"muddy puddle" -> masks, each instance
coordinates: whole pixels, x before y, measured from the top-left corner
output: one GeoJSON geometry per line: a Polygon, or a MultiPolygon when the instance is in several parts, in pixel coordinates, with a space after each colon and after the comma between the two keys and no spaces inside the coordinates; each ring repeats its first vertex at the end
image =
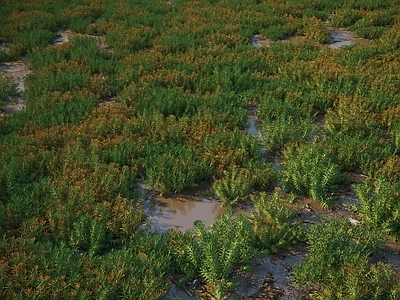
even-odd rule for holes
{"type": "Polygon", "coordinates": [[[52,44],[55,45],[60,45],[69,42],[69,36],[73,33],[70,30],[58,29],[57,32],[58,35],[56,39],[53,40],[52,44]]]}
{"type": "Polygon", "coordinates": [[[355,37],[353,33],[349,31],[344,28],[327,28],[330,32],[331,40],[327,45],[332,48],[337,49],[338,49],[345,46],[351,46],[356,44],[367,45],[371,42],[367,39],[355,37]]]}
{"type": "Polygon", "coordinates": [[[6,106],[4,112],[6,114],[11,114],[17,111],[19,111],[25,108],[25,101],[23,97],[23,94],[25,91],[24,79],[29,72],[29,70],[25,63],[25,59],[15,61],[7,62],[0,62],[0,71],[1,75],[5,76],[10,77],[17,86],[16,91],[17,95],[8,98],[6,106]]]}
{"type": "Polygon", "coordinates": [[[292,266],[304,261],[306,248],[302,249],[298,249],[293,251],[285,251],[279,254],[271,254],[264,258],[256,260],[252,263],[251,271],[247,273],[238,273],[233,276],[241,284],[236,288],[226,297],[227,300],[246,299],[250,300],[273,299],[285,300],[296,299],[304,299],[304,293],[299,289],[293,286],[291,278],[291,274],[292,266]]]}
{"type": "Polygon", "coordinates": [[[178,194],[174,194],[169,196],[160,196],[153,192],[147,189],[144,185],[140,185],[139,189],[144,199],[143,207],[148,219],[145,226],[146,232],[165,232],[174,227],[182,231],[194,228],[194,222],[201,219],[207,226],[215,222],[218,217],[225,212],[225,208],[221,207],[220,201],[203,195],[207,193],[210,188],[210,183],[202,182],[195,188],[185,190],[178,194]]]}
{"type": "Polygon", "coordinates": [[[250,41],[254,47],[258,48],[259,47],[268,47],[270,46],[272,42],[268,39],[264,38],[260,35],[254,35],[250,40],[250,41]]]}
{"type": "Polygon", "coordinates": [[[257,113],[257,106],[251,104],[248,108],[248,125],[246,129],[246,132],[257,139],[260,145],[260,149],[259,150],[261,155],[260,162],[268,162],[273,164],[276,170],[282,170],[280,165],[281,161],[281,157],[279,153],[269,153],[267,148],[263,147],[263,142],[267,137],[266,133],[262,132],[259,128],[260,122],[256,115],[257,113]]]}
{"type": "MultiPolygon", "coordinates": [[[[356,37],[353,32],[350,31],[345,28],[337,28],[327,27],[330,33],[331,39],[326,45],[332,48],[337,49],[346,46],[350,46],[358,44],[364,45],[368,45],[370,42],[370,40],[363,38],[356,37]]],[[[260,35],[254,35],[250,40],[251,44],[256,48],[261,47],[270,47],[272,43],[284,43],[297,42],[302,40],[302,37],[289,37],[285,39],[277,41],[272,41],[260,35]]]]}
{"type": "Polygon", "coordinates": [[[256,106],[249,106],[248,109],[249,116],[248,117],[248,125],[246,129],[246,132],[250,135],[254,137],[259,141],[260,145],[260,152],[261,156],[260,161],[262,162],[266,160],[267,153],[267,149],[266,148],[262,146],[262,140],[266,138],[265,134],[261,132],[258,128],[259,121],[257,117],[256,118],[257,108],[256,106]]]}
{"type": "Polygon", "coordinates": [[[296,42],[301,40],[301,37],[288,37],[282,40],[274,41],[272,41],[260,35],[254,35],[250,40],[253,46],[254,47],[258,48],[259,47],[270,47],[272,43],[285,43],[296,42]]]}

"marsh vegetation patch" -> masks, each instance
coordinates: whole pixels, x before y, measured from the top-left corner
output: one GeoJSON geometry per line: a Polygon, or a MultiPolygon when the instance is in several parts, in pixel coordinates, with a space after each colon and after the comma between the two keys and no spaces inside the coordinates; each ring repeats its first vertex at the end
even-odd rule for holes
{"type": "Polygon", "coordinates": [[[90,298],[159,300],[168,295],[202,299],[247,298],[400,299],[399,266],[400,208],[400,95],[398,81],[400,38],[398,1],[212,1],[128,1],[46,1],[17,1],[6,1],[0,12],[1,110],[6,109],[6,101],[13,97],[17,106],[26,98],[26,109],[0,119],[0,265],[2,296],[6,298],[90,298]],[[365,45],[356,36],[371,40],[365,45]]]}

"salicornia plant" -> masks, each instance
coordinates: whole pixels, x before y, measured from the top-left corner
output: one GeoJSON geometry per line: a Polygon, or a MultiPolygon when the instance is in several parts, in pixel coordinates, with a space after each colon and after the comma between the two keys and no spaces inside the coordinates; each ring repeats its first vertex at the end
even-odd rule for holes
{"type": "Polygon", "coordinates": [[[255,236],[252,225],[245,215],[232,216],[232,211],[229,210],[219,217],[215,223],[206,228],[202,221],[196,221],[194,230],[183,233],[173,231],[170,233],[172,237],[171,244],[175,259],[174,263],[178,266],[177,271],[184,278],[179,282],[201,278],[212,286],[213,292],[217,299],[222,299],[227,290],[236,284],[231,277],[232,272],[237,268],[246,264],[256,255],[257,251],[255,247],[255,236]]]}
{"type": "Polygon", "coordinates": [[[301,145],[302,146],[288,148],[285,153],[287,159],[283,164],[283,169],[281,175],[281,180],[285,188],[298,194],[309,196],[315,200],[320,202],[323,206],[327,207],[331,199],[328,193],[331,190],[341,181],[341,172],[339,166],[335,163],[331,154],[326,150],[319,148],[317,144],[301,145]]]}
{"type": "Polygon", "coordinates": [[[354,208],[360,216],[362,224],[367,227],[373,228],[396,236],[400,236],[400,185],[398,181],[391,181],[384,179],[378,178],[373,185],[368,183],[363,183],[354,185],[354,189],[361,203],[359,206],[354,206],[354,208]]]}
{"type": "Polygon", "coordinates": [[[254,220],[253,224],[257,239],[260,246],[275,252],[282,248],[303,240],[303,230],[300,223],[293,220],[293,219],[297,213],[295,209],[290,206],[294,199],[293,195],[284,195],[280,188],[276,188],[272,195],[268,195],[264,192],[251,197],[255,207],[255,211],[253,215],[254,220]]]}
{"type": "Polygon", "coordinates": [[[396,299],[400,296],[400,285],[390,265],[386,265],[380,262],[373,264],[369,262],[369,256],[378,249],[382,241],[379,233],[362,226],[353,226],[346,220],[333,219],[329,222],[325,222],[311,227],[307,233],[310,247],[307,258],[301,263],[294,266],[294,280],[297,285],[307,289],[313,288],[313,298],[320,299],[396,299]]]}
{"type": "Polygon", "coordinates": [[[7,99],[7,97],[14,96],[16,95],[16,90],[17,84],[14,83],[11,78],[3,76],[0,73],[0,110],[2,110],[5,106],[7,99]]]}

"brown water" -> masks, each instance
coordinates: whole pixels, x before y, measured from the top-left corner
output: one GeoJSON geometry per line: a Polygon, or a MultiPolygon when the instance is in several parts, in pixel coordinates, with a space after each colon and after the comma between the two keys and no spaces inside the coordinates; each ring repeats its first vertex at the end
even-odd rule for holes
{"type": "Polygon", "coordinates": [[[191,189],[187,189],[178,194],[175,194],[168,197],[160,196],[151,191],[146,189],[143,185],[140,188],[141,192],[146,194],[144,205],[145,212],[148,217],[147,224],[149,232],[165,232],[169,229],[174,227],[180,230],[185,231],[194,227],[194,222],[197,220],[201,220],[207,226],[215,222],[219,215],[225,212],[225,208],[222,208],[219,200],[200,195],[203,194],[210,188],[210,184],[203,182],[198,187],[191,189]]]}

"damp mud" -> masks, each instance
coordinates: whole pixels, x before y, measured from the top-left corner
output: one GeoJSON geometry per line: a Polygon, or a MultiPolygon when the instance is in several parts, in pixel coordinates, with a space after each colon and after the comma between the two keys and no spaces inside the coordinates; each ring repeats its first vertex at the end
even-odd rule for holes
{"type": "Polygon", "coordinates": [[[306,248],[304,247],[298,247],[294,250],[287,250],[277,254],[271,254],[264,258],[253,261],[250,272],[246,273],[239,272],[233,276],[240,284],[237,288],[232,291],[226,298],[228,300],[245,299],[249,300],[274,299],[284,300],[297,299],[307,299],[306,295],[292,284],[291,275],[292,265],[303,262],[305,258],[306,248]]]}
{"type": "MultiPolygon", "coordinates": [[[[235,271],[232,277],[239,285],[225,296],[224,300],[239,300],[243,299],[250,300],[266,300],[264,299],[276,300],[311,299],[308,294],[293,285],[291,277],[292,269],[293,265],[303,262],[306,256],[306,246],[299,246],[295,249],[282,251],[280,254],[271,254],[265,257],[254,260],[251,264],[248,272],[235,271]]],[[[200,281],[199,285],[188,283],[186,287],[180,288],[174,283],[171,284],[171,288],[164,299],[199,300],[208,300],[215,299],[207,285],[200,281]]]]}

